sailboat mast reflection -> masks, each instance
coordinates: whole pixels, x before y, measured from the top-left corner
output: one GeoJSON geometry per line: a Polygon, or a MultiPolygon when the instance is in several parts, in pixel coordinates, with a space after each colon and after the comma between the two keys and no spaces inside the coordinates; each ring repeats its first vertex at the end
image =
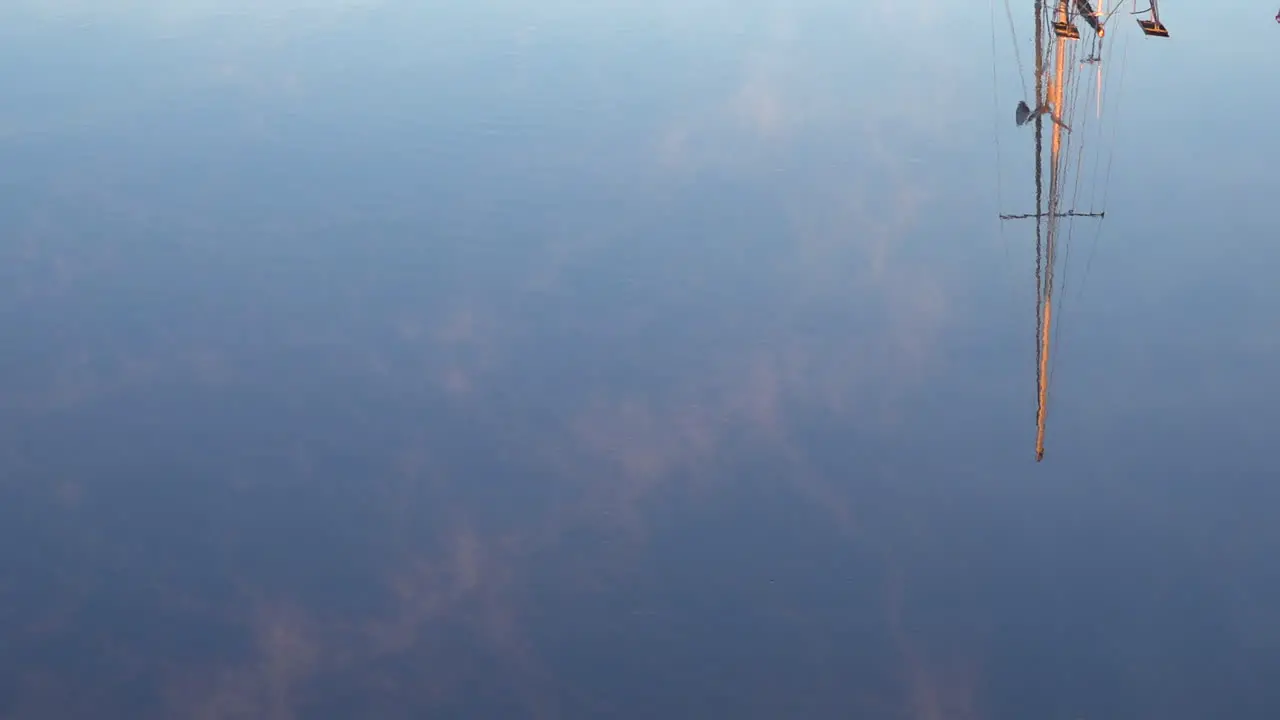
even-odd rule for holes
{"type": "MultiPolygon", "coordinates": [[[[1000,214],[1001,220],[1034,219],[1036,256],[1036,367],[1037,395],[1035,451],[1037,463],[1044,458],[1051,366],[1050,359],[1055,300],[1055,281],[1059,270],[1058,249],[1071,233],[1070,223],[1078,217],[1101,222],[1106,211],[1078,210],[1073,206],[1082,180],[1083,139],[1073,145],[1072,138],[1078,107],[1079,87],[1078,66],[1095,65],[1097,69],[1097,116],[1102,114],[1103,41],[1107,22],[1120,6],[1108,11],[1104,0],[1096,11],[1088,0],[1035,0],[1035,88],[1034,107],[1020,100],[1015,112],[1016,125],[1034,124],[1035,162],[1035,212],[1020,214],[1000,214]],[[1075,58],[1081,41],[1081,24],[1089,30],[1091,50],[1078,64],[1075,58]],[[1063,191],[1071,187],[1072,201],[1064,207],[1063,191]],[[1045,119],[1049,119],[1049,143],[1045,148],[1045,119]]],[[[1156,0],[1152,0],[1150,8],[1133,14],[1152,14],[1149,20],[1138,20],[1139,27],[1149,36],[1168,37],[1168,31],[1159,19],[1156,0]]]]}

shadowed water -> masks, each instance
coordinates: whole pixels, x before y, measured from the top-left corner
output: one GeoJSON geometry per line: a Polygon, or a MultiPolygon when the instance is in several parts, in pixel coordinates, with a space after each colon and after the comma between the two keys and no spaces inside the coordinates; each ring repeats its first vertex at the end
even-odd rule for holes
{"type": "Polygon", "coordinates": [[[1270,13],[1166,1],[1169,40],[1143,39],[1126,11],[1117,14],[1125,54],[1107,70],[1118,100],[1105,226],[1073,239],[1058,339],[1046,462],[1034,464],[1035,323],[1032,228],[995,217],[1028,209],[1032,135],[1013,121],[1022,92],[1002,5],[859,3],[317,0],[98,4],[59,0],[0,8],[0,159],[0,718],[14,718],[1047,718],[1270,718],[1280,711],[1280,577],[1270,441],[1278,422],[1271,368],[1280,346],[1271,164],[1280,151],[1268,92],[1278,32],[1270,13]]]}

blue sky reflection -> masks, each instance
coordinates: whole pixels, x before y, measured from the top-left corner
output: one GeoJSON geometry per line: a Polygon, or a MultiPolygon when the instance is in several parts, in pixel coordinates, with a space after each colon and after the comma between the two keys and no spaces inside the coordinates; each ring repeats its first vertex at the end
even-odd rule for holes
{"type": "Polygon", "coordinates": [[[1029,232],[994,217],[1028,196],[1030,133],[1012,124],[1020,87],[1002,12],[953,3],[481,2],[159,3],[10,3],[0,13],[10,101],[0,111],[4,159],[0,393],[0,717],[617,717],[1138,718],[1273,717],[1280,698],[1265,682],[1280,657],[1268,439],[1276,422],[1269,369],[1278,341],[1268,211],[1276,144],[1264,89],[1277,27],[1268,14],[1167,2],[1170,42],[1149,41],[1122,20],[1124,72],[1105,227],[1085,276],[1090,238],[1078,243],[1064,303],[1046,463],[1034,464],[1034,296],[1029,232]],[[999,41],[992,92],[991,17],[999,41]]]}

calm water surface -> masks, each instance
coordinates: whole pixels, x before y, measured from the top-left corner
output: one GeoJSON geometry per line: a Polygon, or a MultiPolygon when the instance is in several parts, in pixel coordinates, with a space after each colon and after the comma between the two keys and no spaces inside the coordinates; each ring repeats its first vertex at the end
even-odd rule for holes
{"type": "Polygon", "coordinates": [[[1274,718],[1280,711],[1280,582],[1274,362],[1280,347],[1274,204],[1276,26],[1268,11],[1167,1],[1168,42],[1143,38],[1125,15],[1109,74],[1114,157],[1103,233],[1075,242],[1063,301],[1046,462],[1034,464],[1034,255],[1029,227],[994,219],[1030,199],[1030,133],[1011,122],[1021,83],[1001,3],[643,2],[328,0],[87,3],[13,2],[0,11],[0,333],[0,718],[1085,718],[1274,718]]]}

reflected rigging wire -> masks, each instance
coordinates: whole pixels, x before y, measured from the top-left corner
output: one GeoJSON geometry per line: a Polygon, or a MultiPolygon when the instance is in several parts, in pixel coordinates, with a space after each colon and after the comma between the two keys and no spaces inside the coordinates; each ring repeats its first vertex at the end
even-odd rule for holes
{"type": "MultiPolygon", "coordinates": [[[[1102,102],[1104,107],[1111,108],[1112,93],[1122,94],[1124,86],[1128,44],[1124,43],[1120,68],[1120,75],[1116,85],[1107,85],[1102,94],[1102,102]]],[[[1084,284],[1088,277],[1097,248],[1101,226],[1095,235],[1086,264],[1085,274],[1077,291],[1077,296],[1082,296],[1084,284]]],[[[1106,206],[1109,189],[1109,183],[1115,152],[1108,153],[1106,168],[1103,181],[1103,190],[1102,205],[1106,206]]],[[[1118,132],[1119,123],[1117,118],[1120,114],[1118,101],[1116,110],[1108,115],[1111,119],[1111,137],[1110,146],[1114,148],[1118,132]]],[[[1117,2],[1116,8],[1111,15],[1122,6],[1122,2],[1117,2]]]]}
{"type": "MultiPolygon", "coordinates": [[[[991,25],[992,81],[994,106],[993,117],[993,133],[997,159],[995,170],[997,189],[997,201],[1000,207],[1004,207],[1002,176],[1004,168],[1000,134],[1003,124],[1008,119],[1002,112],[1002,104],[1000,100],[998,63],[999,59],[995,0],[989,0],[989,9],[991,25]]],[[[1020,304],[1016,288],[1016,269],[1010,253],[1010,243],[1003,219],[997,219],[998,226],[1005,263],[1006,279],[1005,286],[1010,300],[1005,304],[1011,319],[1015,318],[1020,304]]],[[[1019,79],[1023,88],[1023,98],[1026,98],[1026,79],[1015,34],[1014,51],[1019,70],[1019,79]]],[[[1004,0],[1005,9],[1011,35],[1015,33],[1013,18],[1009,5],[1009,0],[1004,0]]]]}
{"type": "MultiPolygon", "coordinates": [[[[1065,185],[1073,153],[1075,158],[1074,182],[1068,195],[1068,208],[1074,208],[1078,199],[1085,153],[1083,143],[1077,143],[1077,137],[1086,135],[1092,126],[1086,116],[1075,126],[1076,132],[1069,133],[1063,142],[1063,154],[1068,159],[1057,168],[1059,187],[1065,185]],[[1073,150],[1079,144],[1079,150],[1073,150]]],[[[1071,43],[1068,47],[1064,58],[1067,65],[1064,75],[1064,96],[1062,114],[1073,119],[1079,105],[1081,85],[1078,75],[1078,57],[1079,43],[1071,43]]],[[[1067,292],[1070,276],[1070,256],[1075,227],[1074,222],[1067,222],[1065,238],[1060,239],[1063,248],[1060,291],[1063,295],[1058,304],[1058,320],[1053,339],[1055,345],[1061,348],[1062,329],[1067,317],[1067,292]]],[[[1051,395],[1054,384],[1053,380],[1062,354],[1060,352],[1051,358],[1046,379],[1051,395]]],[[[1052,264],[1057,265],[1055,257],[1048,260],[1052,264]]]]}
{"type": "MultiPolygon", "coordinates": [[[[1041,342],[1043,323],[1044,287],[1042,281],[1042,230],[1045,226],[1039,214],[1043,211],[1042,194],[1043,167],[1042,120],[1037,118],[1035,129],[1035,210],[1037,214],[1035,221],[1035,277],[1036,285],[1035,330],[1037,398],[1039,397],[1042,374],[1042,363],[1043,353],[1041,342]]],[[[1037,106],[1041,103],[1043,94],[1044,74],[1042,70],[1047,55],[1043,41],[1043,29],[1048,16],[1044,14],[1044,3],[1040,0],[1036,0],[1037,15],[1035,32],[1036,52],[1038,60],[1035,81],[1035,102],[1037,106]]],[[[1036,413],[1037,423],[1042,412],[1038,406],[1036,413]]]]}
{"type": "MultiPolygon", "coordinates": [[[[1046,294],[1053,294],[1059,264],[1057,260],[1058,242],[1064,246],[1061,266],[1060,291],[1063,296],[1058,302],[1057,321],[1052,340],[1060,351],[1050,358],[1046,372],[1046,399],[1053,395],[1054,381],[1061,356],[1061,339],[1064,325],[1067,318],[1067,291],[1070,275],[1070,254],[1076,224],[1067,221],[1065,237],[1058,231],[1051,257],[1046,258],[1046,263],[1053,268],[1048,280],[1046,294]]],[[[1078,122],[1073,122],[1073,132],[1067,134],[1061,144],[1059,165],[1054,170],[1055,175],[1054,182],[1060,194],[1064,191],[1074,155],[1075,172],[1070,191],[1067,195],[1068,208],[1074,209],[1078,200],[1084,156],[1084,143],[1076,141],[1087,134],[1092,125],[1085,116],[1078,122]]],[[[1063,86],[1063,107],[1059,111],[1061,115],[1074,119],[1079,105],[1081,86],[1079,75],[1079,42],[1072,42],[1066,46],[1064,55],[1063,86]]],[[[1073,24],[1079,15],[1069,10],[1068,22],[1073,24]]],[[[1061,222],[1055,218],[1050,218],[1050,222],[1061,222]]],[[[1101,225],[1100,219],[1096,224],[1101,225]]]]}
{"type": "MultiPolygon", "coordinates": [[[[1080,133],[1079,149],[1071,151],[1076,145],[1074,136],[1068,139],[1066,153],[1074,152],[1076,172],[1069,204],[1073,207],[1081,200],[1081,184],[1088,168],[1090,176],[1089,212],[1100,211],[1105,213],[1109,196],[1109,184],[1114,155],[1114,142],[1118,134],[1117,111],[1110,110],[1112,105],[1119,106],[1117,94],[1123,91],[1128,46],[1125,42],[1120,64],[1120,79],[1117,87],[1101,84],[1101,67],[1098,73],[1099,83],[1095,90],[1100,115],[1104,101],[1109,110],[1107,114],[1111,125],[1110,140],[1107,151],[1100,148],[1107,135],[1105,128],[1099,127],[1097,143],[1089,163],[1085,162],[1084,140],[1088,132],[1080,133]],[[1099,183],[1101,186],[1101,206],[1096,204],[1099,183]],[[1102,158],[1105,152],[1106,159],[1104,172],[1102,158]]],[[[1102,217],[1095,225],[1083,276],[1074,285],[1069,285],[1074,229],[1074,223],[1068,222],[1063,260],[1059,307],[1053,343],[1060,348],[1068,305],[1075,307],[1082,297],[1102,231],[1102,217]],[[1077,287],[1074,299],[1070,296],[1068,287],[1077,287]]],[[[1071,79],[1064,83],[1071,88],[1070,98],[1064,101],[1063,115],[1073,117],[1082,100],[1083,90],[1078,71],[1082,63],[1077,59],[1078,44],[1072,43],[1067,53],[1071,56],[1066,72],[1071,79]]],[[[1115,34],[1096,39],[1094,57],[1097,62],[1104,62],[1101,58],[1110,57],[1115,34]]],[[[1046,380],[1050,393],[1054,385],[1054,377],[1062,355],[1059,351],[1050,361],[1049,376],[1046,380]]],[[[1093,127],[1090,119],[1086,116],[1080,124],[1082,129],[1093,127]]],[[[1116,7],[1103,17],[1110,18],[1122,4],[1118,1],[1116,7]]]]}
{"type": "MultiPolygon", "coordinates": [[[[1081,118],[1079,139],[1073,134],[1067,141],[1066,153],[1069,165],[1074,152],[1075,177],[1069,197],[1069,205],[1074,208],[1081,199],[1081,184],[1084,179],[1086,150],[1084,140],[1093,129],[1092,116],[1086,115],[1081,118]],[[1073,150],[1078,144],[1079,150],[1073,150]]],[[[1069,314],[1065,311],[1076,304],[1070,301],[1071,262],[1075,225],[1069,222],[1064,243],[1059,308],[1059,321],[1054,334],[1054,344],[1061,348],[1063,329],[1069,314]]],[[[1084,84],[1080,77],[1080,69],[1084,63],[1079,57],[1079,43],[1073,43],[1069,45],[1066,71],[1070,93],[1064,101],[1064,113],[1074,118],[1081,104],[1084,84]]],[[[1091,194],[1096,193],[1098,158],[1102,153],[1099,143],[1095,148],[1091,165],[1094,176],[1090,178],[1091,194]]],[[[1054,377],[1063,355],[1059,353],[1051,359],[1048,382],[1051,392],[1054,385],[1054,377]]],[[[1095,50],[1091,57],[1100,58],[1107,41],[1094,35],[1091,43],[1095,50]]],[[[1095,224],[1095,237],[1100,236],[1102,222],[1100,218],[1095,224]]],[[[1091,201],[1089,211],[1095,210],[1091,201]]]]}
{"type": "MultiPolygon", "coordinates": [[[[1018,75],[1022,86],[1023,96],[1024,100],[1029,97],[1028,88],[1026,81],[1025,67],[1021,58],[1013,15],[1010,4],[1010,0],[1004,0],[1004,7],[1013,43],[1015,58],[1018,68],[1018,75]]],[[[993,57],[994,55],[994,6],[992,11],[993,57]]],[[[994,5],[994,0],[992,0],[992,5],[994,5]]]]}
{"type": "MultiPolygon", "coordinates": [[[[1003,208],[1002,171],[1003,167],[998,119],[1000,105],[999,98],[997,62],[997,41],[995,25],[995,0],[989,0],[989,5],[991,17],[991,41],[992,63],[993,93],[997,121],[993,128],[997,159],[996,171],[997,189],[997,199],[999,206],[1003,208]]],[[[1000,220],[999,227],[1006,260],[1006,264],[1010,264],[1009,251],[1007,238],[1004,232],[1004,223],[1000,220]]],[[[1004,1],[1008,8],[1008,0],[1004,1]]]]}

